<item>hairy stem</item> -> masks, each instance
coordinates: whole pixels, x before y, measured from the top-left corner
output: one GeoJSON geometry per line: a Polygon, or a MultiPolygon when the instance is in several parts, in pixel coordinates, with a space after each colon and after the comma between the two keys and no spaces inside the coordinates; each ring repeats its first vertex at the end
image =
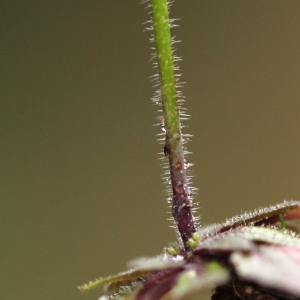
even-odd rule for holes
{"type": "Polygon", "coordinates": [[[169,160],[171,182],[173,195],[172,204],[172,211],[173,217],[177,225],[186,252],[190,251],[190,247],[188,241],[192,237],[195,230],[194,218],[192,214],[192,202],[189,193],[186,172],[181,130],[180,125],[180,120],[175,79],[174,63],[170,30],[170,24],[167,0],[151,0],[152,10],[152,17],[154,30],[154,34],[161,85],[162,95],[162,104],[164,115],[164,120],[166,133],[166,137],[164,151],[169,160]]]}

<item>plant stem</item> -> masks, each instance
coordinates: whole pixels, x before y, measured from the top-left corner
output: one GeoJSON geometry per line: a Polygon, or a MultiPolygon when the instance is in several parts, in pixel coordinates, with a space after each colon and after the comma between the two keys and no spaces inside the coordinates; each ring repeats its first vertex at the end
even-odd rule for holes
{"type": "Polygon", "coordinates": [[[172,41],[170,31],[170,24],[167,0],[151,0],[152,10],[152,16],[154,31],[154,38],[156,47],[158,66],[160,77],[162,96],[162,104],[164,115],[164,120],[166,133],[166,137],[164,151],[169,159],[170,173],[173,196],[172,201],[172,214],[177,226],[186,252],[191,251],[188,241],[196,230],[195,227],[195,220],[192,214],[192,201],[190,197],[186,173],[186,167],[184,155],[182,136],[180,125],[180,120],[175,78],[173,53],[172,48],[172,41]]]}

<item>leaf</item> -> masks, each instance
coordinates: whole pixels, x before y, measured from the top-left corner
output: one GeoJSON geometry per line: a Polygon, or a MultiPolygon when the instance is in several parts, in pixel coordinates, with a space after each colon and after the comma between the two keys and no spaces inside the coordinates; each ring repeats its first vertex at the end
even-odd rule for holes
{"type": "Polygon", "coordinates": [[[97,279],[86,284],[84,284],[78,287],[80,291],[86,291],[102,286],[106,290],[110,292],[114,292],[113,296],[104,297],[103,299],[127,299],[127,295],[126,297],[122,295],[137,289],[145,279],[154,274],[162,271],[166,269],[168,270],[182,266],[186,263],[181,255],[174,256],[166,255],[161,255],[154,258],[146,258],[144,257],[135,259],[129,262],[130,270],[118,274],[113,276],[104,277],[104,278],[101,277],[97,279]]]}
{"type": "Polygon", "coordinates": [[[129,271],[119,273],[119,274],[102,278],[102,277],[99,278],[82,285],[77,287],[81,291],[87,291],[95,288],[100,286],[104,286],[106,290],[110,291],[115,290],[116,290],[122,286],[129,286],[133,284],[135,282],[137,282],[141,280],[141,278],[145,278],[153,273],[153,271],[127,270],[129,271]]]}
{"type": "Polygon", "coordinates": [[[195,249],[185,255],[176,243],[165,249],[167,253],[153,258],[139,258],[129,262],[130,270],[116,275],[97,279],[79,287],[81,291],[89,290],[97,286],[104,286],[106,290],[113,293],[111,296],[105,296],[100,299],[115,300],[187,299],[190,295],[204,292],[215,284],[219,286],[230,280],[230,271],[237,275],[236,280],[249,280],[265,288],[273,289],[293,295],[300,296],[300,241],[300,236],[298,232],[274,226],[279,220],[278,213],[286,219],[300,218],[300,201],[286,201],[280,204],[261,209],[232,218],[221,224],[215,224],[199,230],[198,234],[202,239],[195,244],[195,249]]]}
{"type": "Polygon", "coordinates": [[[166,294],[161,300],[174,300],[187,299],[187,297],[205,292],[210,290],[217,285],[225,284],[230,278],[229,271],[225,268],[221,266],[218,262],[209,262],[204,265],[200,273],[199,270],[199,265],[190,265],[185,271],[181,273],[176,283],[169,293],[166,294]]]}
{"type": "Polygon", "coordinates": [[[257,226],[273,224],[279,221],[279,214],[282,214],[284,217],[288,215],[290,220],[293,217],[297,218],[300,217],[300,201],[296,201],[290,200],[292,201],[285,201],[281,203],[264,208],[259,209],[252,211],[254,212],[247,213],[234,217],[230,219],[226,220],[226,222],[222,224],[222,231],[226,231],[229,228],[234,228],[238,227],[242,225],[252,225],[257,226]]]}
{"type": "Polygon", "coordinates": [[[172,256],[165,254],[166,255],[161,255],[154,258],[143,257],[132,260],[128,263],[129,267],[136,269],[140,271],[155,271],[159,270],[160,271],[166,269],[175,268],[181,266],[183,266],[185,263],[184,257],[180,255],[172,256]]]}
{"type": "Polygon", "coordinates": [[[274,246],[271,247],[263,245],[256,248],[256,250],[248,253],[238,252],[233,253],[230,258],[230,261],[233,265],[238,276],[243,279],[252,281],[262,286],[276,290],[283,291],[289,294],[299,297],[300,295],[300,247],[274,246]]]}
{"type": "Polygon", "coordinates": [[[258,209],[251,212],[246,212],[240,215],[231,218],[220,224],[215,224],[208,226],[202,228],[198,231],[203,240],[215,235],[231,230],[235,228],[246,226],[264,226],[276,224],[279,220],[279,213],[283,216],[285,220],[300,219],[300,201],[290,200],[292,201],[285,201],[281,203],[264,208],[258,209]]]}

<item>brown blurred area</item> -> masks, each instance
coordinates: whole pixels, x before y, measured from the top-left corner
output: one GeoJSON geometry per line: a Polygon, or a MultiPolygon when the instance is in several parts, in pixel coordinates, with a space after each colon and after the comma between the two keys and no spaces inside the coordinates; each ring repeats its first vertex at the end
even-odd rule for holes
{"type": "MultiPolygon", "coordinates": [[[[1,56],[0,60],[1,138],[0,142],[1,182],[1,276],[3,299],[97,299],[100,290],[83,295],[76,290],[77,285],[98,277],[112,274],[125,269],[127,261],[138,256],[158,254],[164,246],[177,238],[168,220],[170,213],[165,198],[158,152],[162,152],[162,147],[155,141],[159,128],[154,126],[158,114],[150,101],[153,91],[149,77],[153,72],[150,57],[149,33],[143,31],[148,15],[139,1],[86,1],[72,2],[63,0],[47,2],[2,1],[0,22],[1,56]]],[[[202,224],[218,222],[244,211],[291,199],[300,199],[300,100],[300,32],[300,1],[177,1],[171,9],[171,17],[180,19],[180,26],[172,32],[182,43],[176,45],[178,55],[182,56],[181,69],[186,86],[183,90],[187,100],[186,106],[192,117],[183,131],[195,135],[187,148],[194,153],[188,159],[193,163],[194,185],[199,189],[197,198],[202,224]]]]}

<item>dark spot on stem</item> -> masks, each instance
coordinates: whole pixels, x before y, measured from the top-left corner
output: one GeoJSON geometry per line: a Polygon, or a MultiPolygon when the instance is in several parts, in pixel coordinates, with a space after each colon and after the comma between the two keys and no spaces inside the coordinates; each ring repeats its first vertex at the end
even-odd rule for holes
{"type": "Polygon", "coordinates": [[[175,167],[177,171],[178,170],[181,170],[182,168],[182,166],[180,162],[178,163],[177,163],[175,167]]]}
{"type": "Polygon", "coordinates": [[[166,144],[164,147],[164,155],[167,156],[170,154],[170,151],[168,146],[166,144]]]}

